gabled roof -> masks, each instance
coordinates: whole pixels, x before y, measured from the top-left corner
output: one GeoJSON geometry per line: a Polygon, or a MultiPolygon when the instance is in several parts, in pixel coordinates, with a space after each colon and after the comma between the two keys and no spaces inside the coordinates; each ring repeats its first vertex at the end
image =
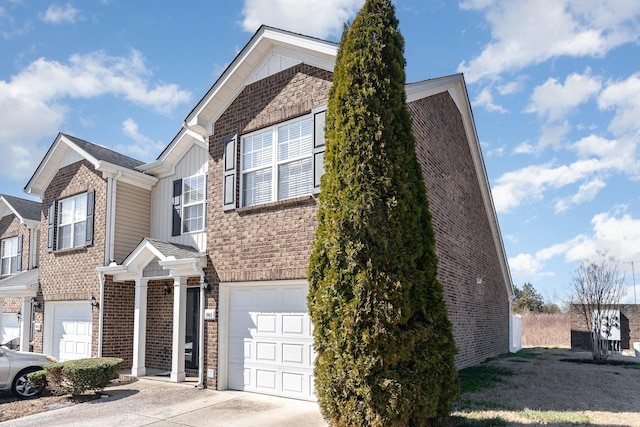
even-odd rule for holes
{"type": "Polygon", "coordinates": [[[512,280],[502,237],[493,201],[487,174],[481,151],[480,145],[463,74],[456,74],[409,84],[405,87],[408,103],[444,92],[448,92],[457,106],[462,118],[470,151],[473,159],[476,175],[484,203],[486,213],[490,226],[500,265],[508,294],[512,299],[515,295],[512,280]]]}
{"type": "Polygon", "coordinates": [[[134,169],[144,163],[142,162],[104,147],[63,133],[59,133],[24,189],[26,193],[35,195],[42,198],[46,189],[57,172],[67,162],[83,159],[91,163],[97,171],[103,172],[103,177],[121,175],[121,180],[137,186],[150,189],[158,180],[134,169]]]}
{"type": "Polygon", "coordinates": [[[201,135],[185,127],[183,127],[180,131],[158,157],[155,161],[135,167],[137,170],[159,177],[173,174],[175,166],[191,148],[194,144],[208,151],[208,140],[201,135]]]}
{"type": "Polygon", "coordinates": [[[4,279],[0,280],[0,298],[13,298],[35,296],[38,289],[39,281],[39,270],[36,268],[30,270],[19,272],[4,279]]]}
{"type": "Polygon", "coordinates": [[[333,71],[338,47],[335,43],[262,25],[247,44],[240,52],[187,117],[185,121],[186,126],[206,137],[213,133],[213,124],[247,84],[299,63],[305,63],[329,71],[333,71]]]}
{"type": "Polygon", "coordinates": [[[185,245],[149,238],[144,238],[119,266],[114,263],[105,267],[98,267],[97,271],[103,274],[112,275],[115,281],[131,280],[143,277],[143,269],[153,261],[157,260],[159,265],[166,271],[166,276],[192,276],[201,274],[203,268],[207,265],[206,254],[193,247],[185,245]]]}
{"type": "Polygon", "coordinates": [[[29,225],[35,228],[40,225],[41,211],[41,203],[25,199],[7,195],[0,195],[0,215],[9,214],[9,212],[13,213],[19,219],[21,223],[29,225]]]}

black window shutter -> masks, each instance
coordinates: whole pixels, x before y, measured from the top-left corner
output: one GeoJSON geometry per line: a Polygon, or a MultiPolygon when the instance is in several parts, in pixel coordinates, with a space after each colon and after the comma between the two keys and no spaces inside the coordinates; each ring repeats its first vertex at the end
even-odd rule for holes
{"type": "MultiPolygon", "coordinates": [[[[23,235],[19,235],[17,241],[17,272],[22,271],[22,255],[23,235]]],[[[33,233],[36,230],[32,230],[33,233]]]]}
{"type": "Polygon", "coordinates": [[[87,206],[86,213],[87,211],[86,220],[86,231],[85,246],[89,246],[93,244],[94,226],[94,217],[95,195],[95,190],[90,190],[87,194],[87,206]]]}
{"type": "Polygon", "coordinates": [[[177,236],[181,234],[181,210],[182,188],[182,179],[173,181],[173,193],[172,228],[172,236],[177,236]]]}
{"type": "Polygon", "coordinates": [[[312,111],[314,126],[313,164],[312,165],[313,193],[319,193],[320,189],[320,179],[324,172],[324,167],[325,135],[324,136],[325,125],[326,107],[321,107],[312,111]]]}
{"type": "Polygon", "coordinates": [[[55,201],[51,201],[48,207],[47,231],[47,251],[52,252],[55,246],[54,241],[55,217],[55,201]]]}
{"type": "Polygon", "coordinates": [[[224,149],[223,156],[223,210],[230,210],[236,208],[236,176],[237,144],[237,135],[230,135],[225,137],[224,136],[223,149],[224,149]]]}

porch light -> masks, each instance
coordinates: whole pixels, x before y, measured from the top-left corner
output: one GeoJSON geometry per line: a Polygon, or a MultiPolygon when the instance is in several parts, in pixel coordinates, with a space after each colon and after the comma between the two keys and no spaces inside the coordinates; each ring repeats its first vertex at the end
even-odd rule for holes
{"type": "Polygon", "coordinates": [[[96,299],[95,296],[92,296],[90,300],[90,301],[92,308],[99,308],[99,304],[96,299]]]}
{"type": "Polygon", "coordinates": [[[483,280],[481,276],[477,276],[477,277],[476,281],[477,285],[481,285],[482,284],[482,280],[483,280]]]}
{"type": "Polygon", "coordinates": [[[37,298],[33,297],[31,300],[32,305],[34,309],[36,309],[40,307],[41,305],[37,298]]]}
{"type": "Polygon", "coordinates": [[[164,283],[163,288],[165,296],[166,295],[171,294],[171,287],[168,283],[164,283]]]}
{"type": "Polygon", "coordinates": [[[21,317],[21,311],[18,311],[16,314],[18,321],[20,321],[21,317]]]}

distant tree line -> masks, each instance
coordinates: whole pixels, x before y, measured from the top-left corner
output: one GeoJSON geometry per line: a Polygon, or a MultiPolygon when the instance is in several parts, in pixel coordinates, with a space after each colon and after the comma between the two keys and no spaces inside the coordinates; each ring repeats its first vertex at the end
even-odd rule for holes
{"type": "Polygon", "coordinates": [[[520,288],[514,285],[515,297],[512,307],[513,312],[518,314],[527,313],[540,313],[555,314],[563,312],[557,304],[545,301],[541,294],[537,291],[532,284],[527,282],[520,288]]]}

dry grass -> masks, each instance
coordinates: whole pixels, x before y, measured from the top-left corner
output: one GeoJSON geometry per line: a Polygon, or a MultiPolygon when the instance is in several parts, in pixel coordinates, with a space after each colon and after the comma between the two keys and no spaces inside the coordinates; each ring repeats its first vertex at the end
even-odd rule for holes
{"type": "Polygon", "coordinates": [[[633,357],[612,356],[612,360],[634,364],[629,366],[599,365],[566,361],[592,358],[589,352],[576,352],[566,349],[533,348],[523,350],[517,354],[500,357],[461,372],[463,392],[455,404],[453,426],[513,426],[536,425],[559,426],[640,426],[640,366],[633,357]],[[465,386],[470,381],[476,385],[470,388],[465,386]]]}
{"type": "Polygon", "coordinates": [[[532,313],[526,313],[521,315],[522,323],[522,345],[525,347],[536,347],[540,346],[555,347],[571,347],[571,327],[569,314],[554,314],[532,313]]]}

